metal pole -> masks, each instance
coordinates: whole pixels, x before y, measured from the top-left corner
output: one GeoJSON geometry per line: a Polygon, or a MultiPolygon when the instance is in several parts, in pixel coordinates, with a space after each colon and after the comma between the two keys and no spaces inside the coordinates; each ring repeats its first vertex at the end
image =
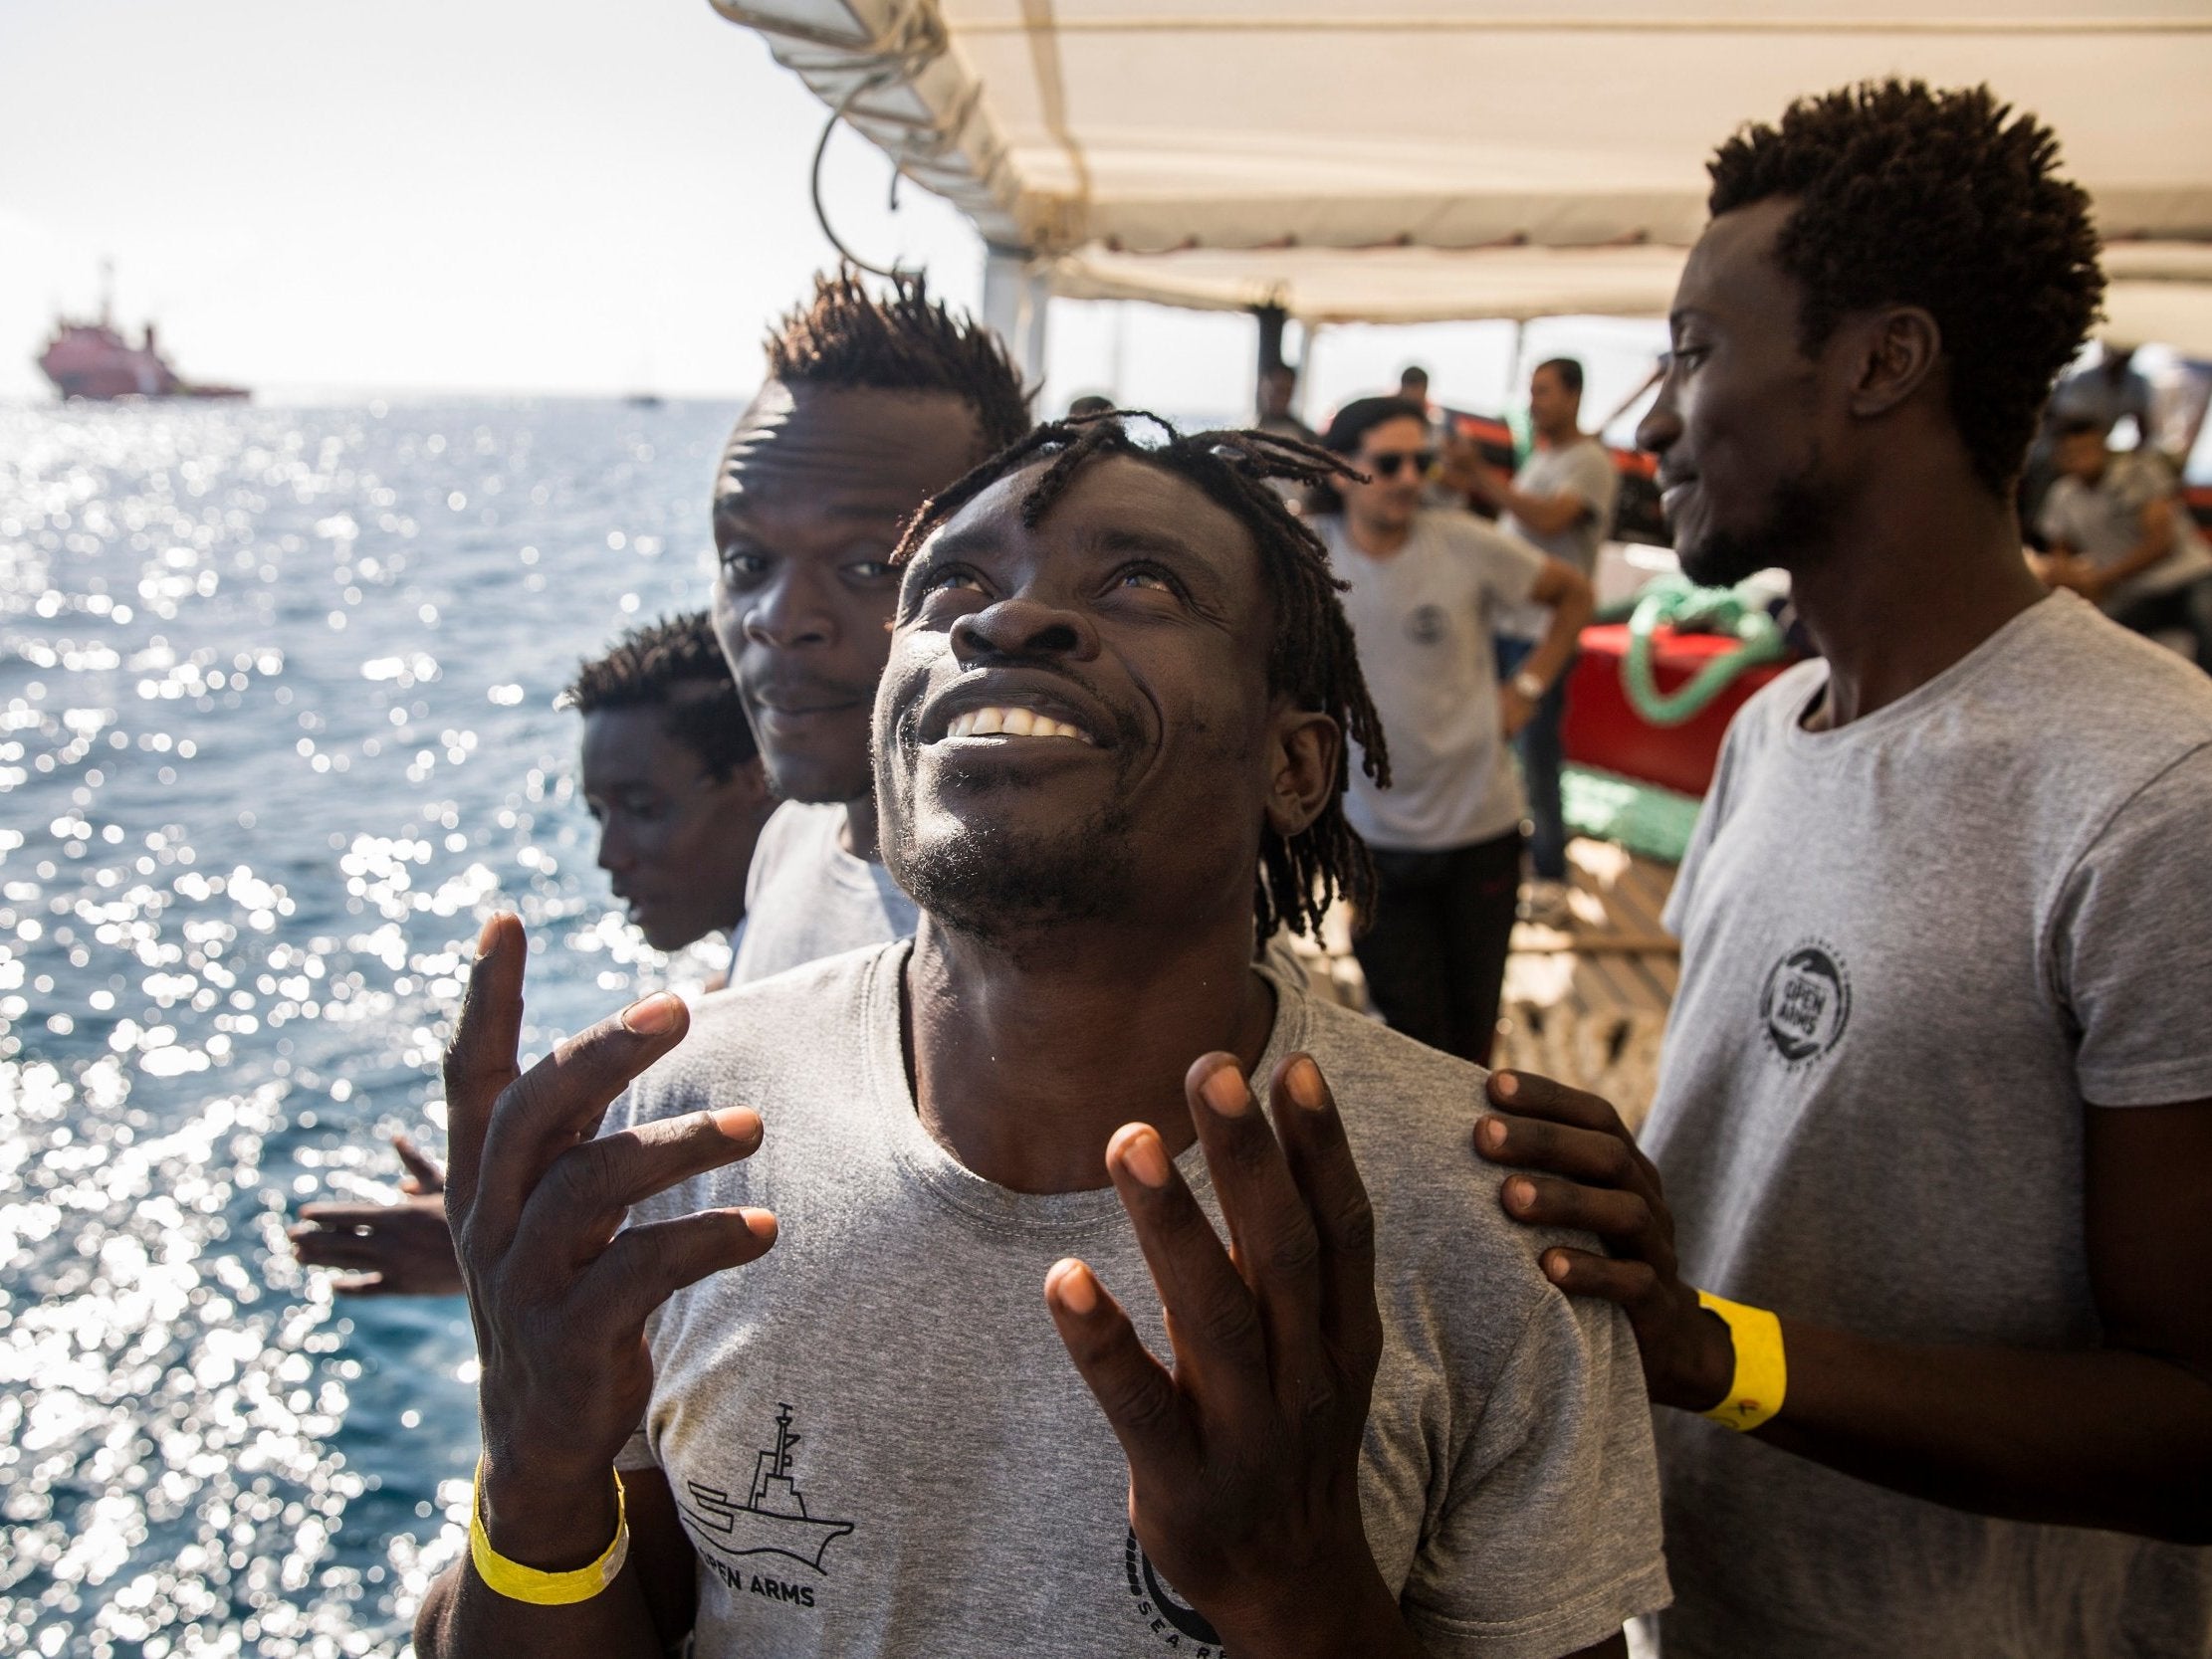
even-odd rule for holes
{"type": "Polygon", "coordinates": [[[1045,373],[1045,325],[1050,293],[1045,280],[1024,250],[987,243],[983,300],[984,322],[1003,339],[1026,385],[1033,389],[1042,385],[1045,373]]]}

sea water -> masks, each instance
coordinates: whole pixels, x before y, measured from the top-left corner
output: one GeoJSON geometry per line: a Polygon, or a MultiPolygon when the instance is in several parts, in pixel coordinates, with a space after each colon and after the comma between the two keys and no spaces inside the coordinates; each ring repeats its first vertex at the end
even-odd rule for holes
{"type": "Polygon", "coordinates": [[[656,957],[612,915],[574,779],[579,723],[554,702],[578,664],[627,625],[705,603],[713,566],[706,505],[714,455],[735,407],[544,401],[306,408],[171,404],[0,410],[0,1653],[99,1656],[398,1654],[424,1584],[461,1550],[476,1443],[473,1340],[459,1299],[340,1299],[292,1260],[283,1230],[303,1202],[388,1193],[400,1169],[385,1138],[402,1128],[443,1153],[437,1059],[481,921],[518,910],[532,931],[526,1050],[537,1052],[657,983],[699,981],[709,964],[656,957]]]}

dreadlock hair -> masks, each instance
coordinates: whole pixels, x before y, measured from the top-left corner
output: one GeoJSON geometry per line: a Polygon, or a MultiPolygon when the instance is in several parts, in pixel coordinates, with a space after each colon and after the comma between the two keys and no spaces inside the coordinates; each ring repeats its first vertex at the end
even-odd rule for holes
{"type": "Polygon", "coordinates": [[[624,634],[604,656],[580,663],[576,677],[557,701],[585,716],[604,710],[665,708],[662,732],[696,752],[717,783],[757,756],[757,745],[728,665],[704,610],[659,620],[624,634]]]}
{"type": "Polygon", "coordinates": [[[895,277],[891,293],[880,301],[865,289],[857,272],[850,268],[816,276],[813,300],[787,313],[766,340],[770,377],[786,384],[951,393],[975,410],[985,450],[999,450],[1030,428],[1029,399],[1016,369],[995,334],[931,300],[922,275],[895,277]]]}
{"type": "MultiPolygon", "coordinates": [[[[996,482],[1045,459],[1049,463],[1021,502],[1022,524],[1035,529],[1080,469],[1102,457],[1125,457],[1164,471],[1194,486],[1242,524],[1253,541],[1275,626],[1267,663],[1267,690],[1304,710],[1326,714],[1362,748],[1364,771],[1382,787],[1391,781],[1386,742],[1358,661],[1356,646],[1324,545],[1267,485],[1276,478],[1307,487],[1348,470],[1339,458],[1304,442],[1255,431],[1207,431],[1186,435],[1155,414],[1119,410],[1041,425],[923,505],[909,524],[892,562],[903,566],[933,531],[996,482]],[[1131,421],[1148,421],[1166,435],[1162,443],[1141,446],[1128,433],[1131,421]]],[[[1368,850],[1343,816],[1341,796],[1349,781],[1349,751],[1340,746],[1332,796],[1312,824],[1288,839],[1266,828],[1254,893],[1255,934],[1261,944],[1281,926],[1316,934],[1329,903],[1342,894],[1364,919],[1375,910],[1375,872],[1368,850]]]]}
{"type": "Polygon", "coordinates": [[[1805,288],[1800,346],[1816,352],[1850,311],[1897,304],[1924,307],[1936,320],[1949,369],[1949,407],[1979,481],[1999,496],[2010,495],[2051,386],[2098,318],[2104,286],[2088,197],[2080,187],[2055,175],[2059,143],[2050,128],[1998,102],[1987,86],[1942,92],[1893,79],[1844,88],[1793,104],[1776,126],[1748,125],[1722,145],[1708,165],[1714,216],[1779,195],[1798,201],[1776,242],[1777,263],[1805,288]]]}

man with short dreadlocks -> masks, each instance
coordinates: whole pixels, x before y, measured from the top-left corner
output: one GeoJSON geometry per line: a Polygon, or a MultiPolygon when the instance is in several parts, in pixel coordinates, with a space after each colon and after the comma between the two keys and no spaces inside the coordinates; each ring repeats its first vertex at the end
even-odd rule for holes
{"type": "Polygon", "coordinates": [[[1480,1070],[1306,994],[1254,940],[1372,880],[1341,811],[1350,735],[1379,775],[1388,760],[1323,549],[1267,486],[1334,465],[1322,452],[1256,435],[1211,434],[1144,446],[1113,416],[1043,429],[936,499],[906,536],[891,653],[873,711],[878,828],[888,868],[922,908],[917,935],[732,989],[688,1016],[673,998],[639,1002],[515,1080],[526,939],[511,917],[489,925],[448,1065],[456,1219],[483,1355],[484,1446],[473,1554],[428,1599],[417,1636],[426,1656],[654,1654],[689,1633],[701,1655],[803,1659],[1031,1653],[1063,1659],[1622,1655],[1622,1622],[1664,1601],[1650,1424],[1628,1323],[1612,1308],[1559,1296],[1470,1174],[1462,1125],[1480,1070]],[[638,1073],[608,1135],[576,1137],[638,1073]]]}
{"type": "Polygon", "coordinates": [[[931,301],[920,279],[902,282],[879,298],[850,273],[818,279],[814,299],[785,317],[768,342],[768,380],[736,424],[719,467],[712,515],[719,561],[713,615],[774,791],[785,803],[763,834],[747,893],[749,926],[732,966],[731,983],[744,983],[835,952],[911,933],[916,913],[878,858],[868,753],[868,725],[897,582],[888,559],[901,527],[926,497],[1025,432],[1031,423],[1018,375],[993,334],[931,301]]]}

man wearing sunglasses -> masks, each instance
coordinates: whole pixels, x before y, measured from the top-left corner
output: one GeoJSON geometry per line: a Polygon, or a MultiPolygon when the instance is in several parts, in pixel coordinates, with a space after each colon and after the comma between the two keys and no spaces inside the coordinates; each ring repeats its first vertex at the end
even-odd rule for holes
{"type": "Polygon", "coordinates": [[[1479,1064],[1490,1051],[1519,885],[1525,803],[1508,745],[1568,661],[1593,605],[1591,586],[1573,567],[1462,512],[1424,508],[1421,494],[1435,456],[1425,406],[1397,396],[1348,403],[1332,421],[1323,443],[1366,477],[1317,491],[1308,511],[1346,591],[1343,600],[1392,757],[1393,787],[1379,791],[1356,764],[1345,814],[1373,851],[1380,881],[1377,905],[1355,946],[1375,1004],[1392,1026],[1423,1042],[1479,1064]],[[1502,610],[1528,601],[1550,609],[1549,626],[1510,684],[1498,684],[1492,633],[1502,610]]]}

